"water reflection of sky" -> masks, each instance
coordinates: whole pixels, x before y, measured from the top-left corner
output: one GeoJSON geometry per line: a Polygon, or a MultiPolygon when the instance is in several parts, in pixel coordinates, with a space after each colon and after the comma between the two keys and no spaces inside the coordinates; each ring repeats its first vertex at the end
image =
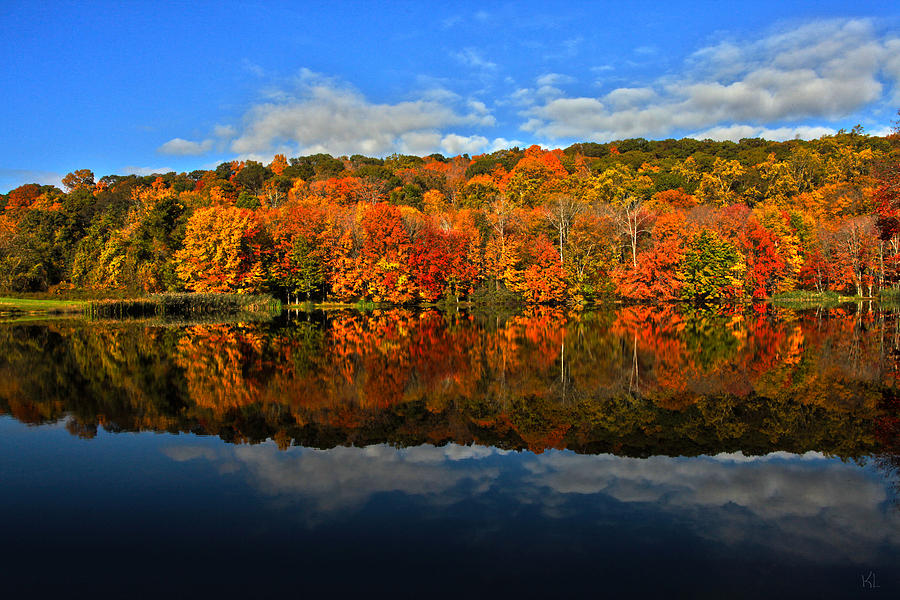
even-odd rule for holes
{"type": "Polygon", "coordinates": [[[4,515],[0,565],[15,593],[36,596],[89,590],[98,576],[109,592],[144,582],[131,596],[283,597],[299,593],[409,597],[547,596],[562,590],[617,597],[647,595],[727,597],[844,597],[861,589],[859,576],[874,570],[882,590],[897,590],[900,552],[900,515],[891,501],[890,484],[877,469],[810,453],[801,456],[779,453],[756,457],[734,454],[689,458],[657,456],[645,459],[555,451],[536,454],[457,445],[396,448],[387,445],[321,450],[293,447],[281,452],[273,443],[233,446],[211,437],[162,434],[112,434],[101,430],[94,440],[77,439],[60,426],[29,427],[8,418],[0,418],[0,514],[4,515]]]}
{"type": "Polygon", "coordinates": [[[163,451],[175,461],[206,460],[222,473],[239,474],[279,506],[303,506],[302,517],[313,525],[363,509],[376,495],[395,492],[414,497],[438,511],[447,506],[476,499],[502,502],[513,512],[517,505],[535,507],[548,519],[579,518],[580,511],[594,519],[603,517],[584,510],[583,498],[595,496],[601,504],[616,502],[628,505],[636,513],[658,513],[705,538],[722,544],[761,547],[826,563],[866,562],[876,560],[885,547],[900,548],[900,515],[891,504],[884,480],[873,469],[832,459],[815,452],[797,456],[781,452],[753,458],[739,453],[690,458],[656,456],[644,459],[607,455],[591,456],[556,450],[539,455],[455,444],[398,449],[384,445],[324,450],[293,448],[280,452],[272,443],[252,446],[210,448],[185,446],[169,446],[163,451]]]}

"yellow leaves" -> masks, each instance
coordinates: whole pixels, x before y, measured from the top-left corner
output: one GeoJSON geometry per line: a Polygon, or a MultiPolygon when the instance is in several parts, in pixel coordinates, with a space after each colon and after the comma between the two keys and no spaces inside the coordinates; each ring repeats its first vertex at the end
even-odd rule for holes
{"type": "Polygon", "coordinates": [[[817,190],[802,194],[795,199],[796,206],[819,220],[835,221],[845,217],[861,214],[872,210],[872,193],[870,188],[863,188],[856,184],[846,182],[826,185],[817,190]]]}
{"type": "Polygon", "coordinates": [[[444,194],[440,190],[431,189],[424,193],[423,200],[425,213],[430,215],[439,214],[447,210],[447,200],[444,194]]]}
{"type": "Polygon", "coordinates": [[[780,161],[775,161],[775,154],[770,154],[767,161],[758,166],[761,178],[768,183],[767,194],[768,198],[780,206],[787,206],[788,199],[800,192],[799,186],[790,167],[786,162],[780,161]]]}
{"type": "Polygon", "coordinates": [[[654,186],[652,179],[644,174],[637,174],[626,164],[619,164],[604,171],[590,180],[585,187],[585,200],[589,202],[599,202],[617,205],[621,205],[635,198],[643,198],[649,195],[654,186]]]}
{"type": "Polygon", "coordinates": [[[672,170],[673,173],[680,176],[689,183],[695,183],[700,181],[701,177],[700,169],[692,155],[682,162],[674,166],[672,170]]]}
{"type": "Polygon", "coordinates": [[[94,173],[89,169],[80,169],[68,174],[60,180],[64,187],[69,191],[73,191],[82,188],[93,188],[95,184],[94,179],[94,173]]]}
{"type": "Polygon", "coordinates": [[[188,289],[199,292],[249,292],[258,290],[266,277],[259,258],[252,254],[248,238],[252,237],[256,223],[252,212],[231,207],[210,207],[195,211],[188,224],[183,247],[176,254],[176,272],[188,289]]]}
{"type": "Polygon", "coordinates": [[[728,161],[720,158],[716,158],[711,172],[702,174],[699,187],[696,195],[702,202],[717,206],[726,206],[738,201],[739,197],[735,190],[738,178],[746,172],[743,166],[737,161],[728,161]]]}
{"type": "Polygon", "coordinates": [[[225,204],[230,201],[221,187],[216,186],[210,189],[210,200],[211,204],[216,205],[220,205],[225,204]]]}
{"type": "Polygon", "coordinates": [[[303,179],[297,178],[288,193],[288,202],[298,202],[308,196],[308,185],[303,179]]]}
{"type": "Polygon", "coordinates": [[[840,144],[835,146],[825,162],[826,182],[832,184],[851,181],[868,174],[871,165],[881,157],[881,153],[876,153],[870,148],[866,148],[860,151],[855,151],[851,146],[840,144]]]}

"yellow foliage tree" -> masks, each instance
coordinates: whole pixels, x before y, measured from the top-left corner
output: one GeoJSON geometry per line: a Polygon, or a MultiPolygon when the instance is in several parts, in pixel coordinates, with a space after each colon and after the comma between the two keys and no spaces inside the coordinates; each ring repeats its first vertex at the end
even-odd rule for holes
{"type": "Polygon", "coordinates": [[[176,253],[176,272],[187,288],[196,292],[213,293],[229,292],[250,293],[259,291],[264,278],[264,271],[259,254],[259,246],[255,238],[260,235],[260,227],[252,211],[233,207],[214,206],[196,211],[188,223],[183,248],[176,253]]]}

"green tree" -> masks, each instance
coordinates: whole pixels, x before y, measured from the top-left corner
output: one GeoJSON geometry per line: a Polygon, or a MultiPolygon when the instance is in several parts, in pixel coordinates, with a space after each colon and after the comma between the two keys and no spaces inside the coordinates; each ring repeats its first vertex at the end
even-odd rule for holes
{"type": "Polygon", "coordinates": [[[734,298],[741,294],[741,285],[745,268],[738,250],[730,243],[721,239],[715,232],[705,229],[692,239],[685,253],[680,272],[683,282],[682,295],[684,299],[699,302],[717,302],[734,298]]]}
{"type": "Polygon", "coordinates": [[[234,181],[253,195],[258,195],[262,190],[265,180],[272,176],[272,172],[260,163],[253,161],[248,161],[244,168],[234,175],[234,181]]]}

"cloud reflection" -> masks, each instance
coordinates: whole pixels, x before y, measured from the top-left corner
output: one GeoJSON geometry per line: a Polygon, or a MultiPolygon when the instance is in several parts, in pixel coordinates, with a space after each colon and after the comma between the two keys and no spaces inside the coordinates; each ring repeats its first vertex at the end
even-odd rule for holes
{"type": "Polygon", "coordinates": [[[623,504],[640,519],[664,515],[694,534],[721,543],[762,547],[816,560],[823,556],[823,547],[832,559],[863,560],[879,548],[900,546],[900,518],[889,505],[885,482],[871,470],[813,453],[798,455],[779,453],[758,457],[733,454],[691,458],[658,456],[642,459],[607,455],[591,456],[556,450],[539,455],[503,452],[493,448],[451,444],[442,447],[424,446],[400,449],[380,444],[363,448],[340,447],[327,450],[293,448],[281,453],[272,443],[218,450],[178,447],[165,451],[173,460],[205,459],[218,466],[235,465],[261,493],[277,500],[279,506],[302,504],[304,516],[311,525],[363,509],[376,494],[396,492],[411,496],[435,511],[468,500],[505,503],[511,512],[522,506],[538,506],[546,518],[579,518],[601,520],[610,499],[623,504]],[[586,510],[583,497],[596,495],[596,505],[586,510]]]}
{"type": "MultiPolygon", "coordinates": [[[[664,512],[690,524],[698,535],[722,542],[777,547],[782,551],[815,559],[823,547],[830,547],[829,555],[859,560],[881,544],[900,545],[900,518],[887,504],[888,496],[884,482],[869,470],[811,453],[800,456],[779,453],[762,457],[747,457],[740,454],[691,458],[653,457],[646,459],[610,456],[582,456],[553,451],[524,464],[529,474],[522,479],[524,493],[531,495],[533,489],[548,488],[558,494],[604,494],[624,503],[647,503],[656,511],[664,512]]],[[[558,502],[548,505],[548,514],[559,515],[558,502]]]]}

